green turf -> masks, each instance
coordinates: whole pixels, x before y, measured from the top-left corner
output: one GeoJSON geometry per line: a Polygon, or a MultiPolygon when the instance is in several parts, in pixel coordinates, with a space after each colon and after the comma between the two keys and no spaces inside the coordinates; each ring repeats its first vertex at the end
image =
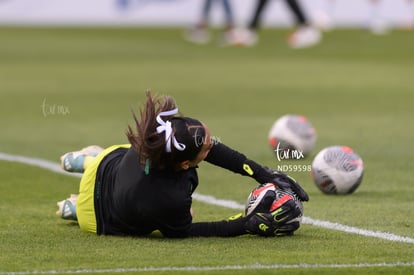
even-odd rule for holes
{"type": "MultiPolygon", "coordinates": [[[[262,32],[260,42],[255,48],[222,48],[213,43],[206,46],[194,46],[181,39],[181,30],[120,28],[102,29],[42,28],[0,28],[0,152],[43,158],[57,162],[60,154],[92,144],[106,146],[126,142],[124,131],[131,121],[130,108],[136,108],[144,99],[144,91],[149,87],[155,92],[175,96],[181,112],[204,121],[221,141],[263,164],[274,167],[280,164],[310,165],[315,154],[324,147],[339,144],[351,146],[365,161],[365,176],[360,188],[352,195],[335,197],[323,195],[312,183],[309,173],[299,172],[292,173],[308,191],[311,199],[305,206],[305,216],[375,231],[388,232],[414,239],[414,190],[412,168],[414,131],[412,127],[414,94],[414,37],[411,32],[396,31],[386,36],[374,36],[363,30],[338,30],[325,34],[323,44],[311,49],[291,50],[283,43],[288,30],[267,29],[262,32]],[[307,115],[319,134],[316,146],[308,158],[295,162],[277,162],[267,143],[268,130],[275,119],[288,112],[307,115]]],[[[156,238],[136,238],[100,237],[80,232],[76,224],[61,220],[54,216],[56,202],[77,190],[79,180],[30,166],[1,161],[0,224],[0,273],[41,270],[97,270],[117,268],[172,267],[202,266],[207,267],[242,265],[303,264],[315,265],[414,262],[414,245],[340,232],[304,224],[294,237],[267,239],[249,236],[228,239],[210,238],[171,240],[156,238]]],[[[199,173],[201,182],[197,192],[242,203],[255,184],[250,180],[202,162],[199,173]]],[[[388,267],[257,269],[259,274],[288,273],[349,274],[413,274],[414,266],[388,267]]],[[[234,214],[235,210],[194,201],[196,221],[218,220],[234,214]]],[[[250,274],[252,270],[206,270],[193,273],[202,274],[250,274]]],[[[182,274],[180,270],[161,273],[182,274]]]]}

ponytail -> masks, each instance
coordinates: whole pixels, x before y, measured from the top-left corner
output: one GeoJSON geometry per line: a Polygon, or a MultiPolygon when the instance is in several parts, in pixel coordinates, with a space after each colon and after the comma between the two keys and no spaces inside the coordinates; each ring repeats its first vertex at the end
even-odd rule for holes
{"type": "Polygon", "coordinates": [[[132,110],[132,114],[135,122],[136,134],[129,125],[126,134],[129,141],[138,154],[139,157],[138,162],[143,165],[149,162],[151,168],[162,170],[175,168],[180,162],[187,160],[194,160],[200,151],[205,137],[205,130],[201,122],[195,119],[180,116],[176,117],[174,116],[178,111],[174,99],[168,96],[159,97],[151,95],[147,89],[146,94],[147,99],[143,109],[140,109],[140,120],[132,110]]]}

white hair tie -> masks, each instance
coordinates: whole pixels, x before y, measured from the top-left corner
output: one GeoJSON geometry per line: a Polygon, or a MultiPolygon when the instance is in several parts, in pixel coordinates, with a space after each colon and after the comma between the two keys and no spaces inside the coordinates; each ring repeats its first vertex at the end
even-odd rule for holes
{"type": "Polygon", "coordinates": [[[173,135],[172,132],[172,124],[170,120],[165,121],[160,117],[165,116],[170,116],[174,115],[178,113],[178,108],[169,111],[161,112],[160,112],[156,118],[157,122],[161,125],[156,128],[157,132],[157,133],[161,133],[165,131],[165,137],[166,147],[165,149],[167,153],[171,153],[171,141],[177,150],[182,151],[186,148],[185,144],[179,143],[173,135]]]}

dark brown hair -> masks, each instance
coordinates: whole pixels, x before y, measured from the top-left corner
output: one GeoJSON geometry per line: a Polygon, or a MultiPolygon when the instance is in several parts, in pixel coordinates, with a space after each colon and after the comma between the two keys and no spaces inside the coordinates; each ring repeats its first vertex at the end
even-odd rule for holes
{"type": "Polygon", "coordinates": [[[157,127],[161,125],[156,120],[157,116],[162,112],[173,110],[176,106],[174,99],[168,96],[151,96],[150,90],[145,92],[147,98],[143,108],[140,108],[140,119],[138,119],[134,111],[132,111],[136,129],[136,134],[129,125],[126,134],[129,141],[138,154],[140,163],[144,164],[149,161],[150,167],[161,170],[175,168],[181,162],[187,160],[194,160],[200,151],[206,134],[204,127],[200,121],[192,118],[177,116],[163,116],[162,119],[171,121],[172,127],[172,136],[180,143],[185,145],[185,149],[181,151],[171,144],[171,152],[166,152],[166,147],[165,132],[157,133],[157,127]]]}

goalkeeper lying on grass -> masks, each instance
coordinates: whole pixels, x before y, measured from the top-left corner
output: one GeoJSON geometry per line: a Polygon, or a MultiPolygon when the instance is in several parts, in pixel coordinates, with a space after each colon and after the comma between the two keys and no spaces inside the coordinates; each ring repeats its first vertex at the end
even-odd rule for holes
{"type": "Polygon", "coordinates": [[[73,195],[69,198],[58,203],[59,209],[57,213],[61,218],[77,220],[82,231],[106,235],[144,236],[158,229],[164,237],[176,238],[202,236],[217,236],[228,237],[246,234],[256,234],[265,236],[290,235],[299,227],[299,223],[286,223],[301,214],[291,199],[270,213],[270,205],[275,197],[269,192],[252,214],[227,220],[212,222],[192,222],[192,194],[198,185],[197,164],[204,160],[218,166],[243,175],[250,176],[260,183],[273,183],[282,188],[291,188],[303,202],[309,200],[306,192],[292,179],[283,174],[271,171],[248,159],[242,154],[212,139],[206,125],[195,119],[179,116],[174,100],[170,97],[154,97],[147,91],[147,100],[140,114],[140,120],[134,115],[136,126],[136,133],[128,126],[127,135],[130,145],[115,145],[104,150],[97,146],[90,146],[79,151],[65,154],[61,158],[63,167],[66,171],[83,173],[78,195],[73,195]]]}

